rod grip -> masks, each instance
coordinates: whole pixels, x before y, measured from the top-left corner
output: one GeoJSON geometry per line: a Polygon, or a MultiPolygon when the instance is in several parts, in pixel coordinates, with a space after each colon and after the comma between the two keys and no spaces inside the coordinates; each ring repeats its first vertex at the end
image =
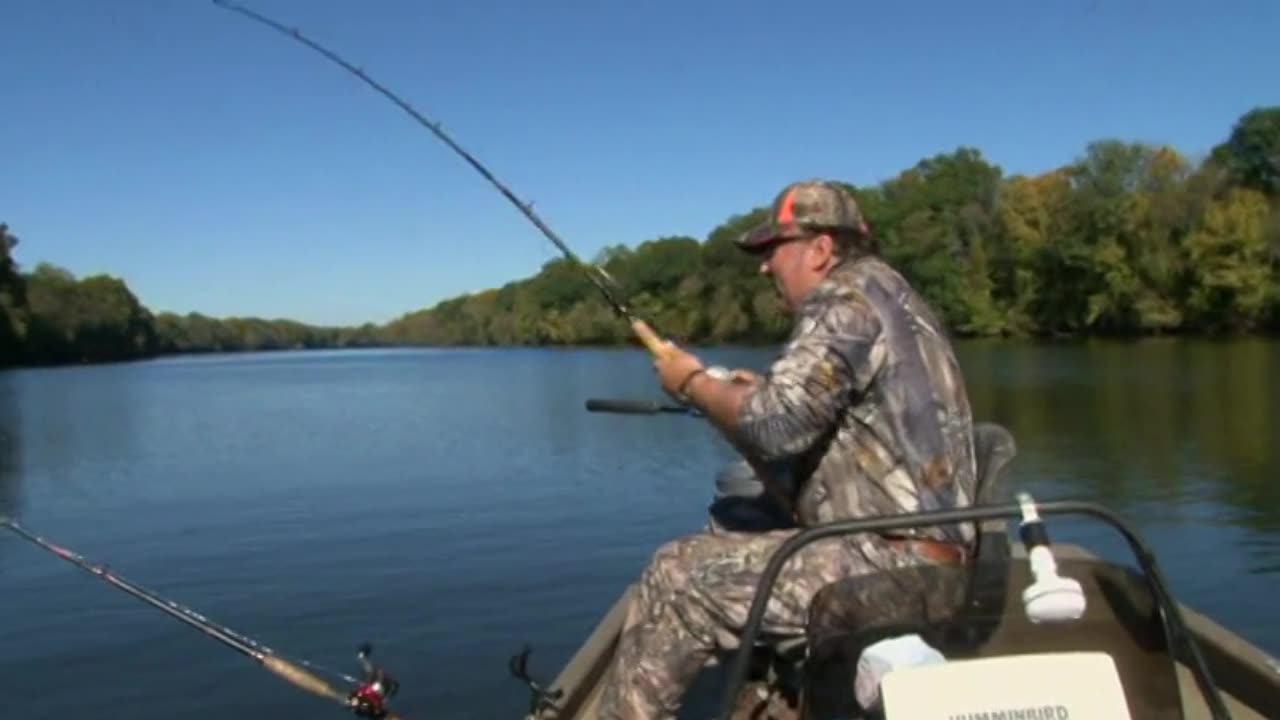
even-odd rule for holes
{"type": "Polygon", "coordinates": [[[645,321],[636,318],[631,324],[632,329],[641,341],[655,357],[663,357],[667,352],[667,347],[665,341],[661,339],[645,321]]]}
{"type": "Polygon", "coordinates": [[[593,412],[605,412],[627,414],[657,414],[667,412],[672,413],[689,412],[689,409],[681,406],[665,405],[656,401],[621,400],[615,399],[591,398],[585,401],[586,410],[593,412]]]}
{"type": "Polygon", "coordinates": [[[263,656],[261,663],[264,667],[299,688],[318,695],[331,698],[345,704],[347,700],[346,695],[340,692],[325,680],[306,670],[284,659],[271,655],[263,656]]]}

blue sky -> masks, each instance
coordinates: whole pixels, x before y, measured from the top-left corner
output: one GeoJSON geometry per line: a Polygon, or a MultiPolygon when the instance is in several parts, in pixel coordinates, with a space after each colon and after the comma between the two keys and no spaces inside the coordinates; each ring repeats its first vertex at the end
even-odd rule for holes
{"type": "MultiPolygon", "coordinates": [[[[584,258],[606,245],[681,233],[701,238],[728,216],[766,202],[789,180],[816,175],[874,184],[930,155],[973,144],[1009,172],[1037,172],[1071,161],[1095,138],[1165,142],[1197,155],[1225,137],[1235,119],[1253,106],[1280,103],[1274,68],[1280,67],[1280,2],[1097,2],[875,3],[805,0],[788,11],[776,0],[678,2],[463,0],[245,0],[246,6],[294,26],[363,67],[445,128],[523,198],[584,258]]],[[[153,310],[291,318],[317,323],[381,322],[453,295],[531,275],[557,252],[538,230],[447,146],[353,76],[291,39],[203,0],[0,0],[0,87],[5,117],[0,126],[0,216],[23,241],[16,254],[26,267],[48,260],[81,275],[103,271],[122,277],[153,310]]]]}

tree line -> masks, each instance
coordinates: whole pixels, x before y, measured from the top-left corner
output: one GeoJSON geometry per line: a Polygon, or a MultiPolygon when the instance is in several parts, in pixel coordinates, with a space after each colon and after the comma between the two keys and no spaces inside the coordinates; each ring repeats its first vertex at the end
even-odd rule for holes
{"type": "Polygon", "coordinates": [[[182,315],[166,312],[155,313],[143,305],[123,280],[101,273],[78,279],[66,269],[44,262],[29,272],[20,271],[12,255],[20,240],[0,222],[0,367],[20,365],[51,365],[138,360],[166,354],[370,346],[380,345],[377,326],[370,324],[351,328],[313,326],[285,319],[213,318],[197,313],[182,315]]]}
{"type": "MultiPolygon", "coordinates": [[[[1247,111],[1205,158],[1194,161],[1170,146],[1115,140],[1094,141],[1073,162],[1037,175],[1009,175],[971,146],[932,156],[874,186],[847,185],[857,196],[887,258],[921,290],[956,336],[1052,337],[1272,333],[1280,330],[1280,106],[1247,111]]],[[[24,273],[13,258],[18,238],[0,224],[0,364],[35,364],[136,359],[171,353],[399,345],[612,345],[634,341],[580,269],[561,258],[546,263],[537,274],[482,292],[460,295],[378,326],[318,327],[291,321],[151,313],[120,279],[100,274],[79,279],[48,263],[24,273]]],[[[766,217],[765,205],[729,217],[703,239],[680,234],[606,248],[592,260],[610,273],[635,312],[665,335],[690,343],[750,344],[779,342],[790,328],[768,280],[756,273],[757,261],[735,249],[731,239],[766,217]]]]}

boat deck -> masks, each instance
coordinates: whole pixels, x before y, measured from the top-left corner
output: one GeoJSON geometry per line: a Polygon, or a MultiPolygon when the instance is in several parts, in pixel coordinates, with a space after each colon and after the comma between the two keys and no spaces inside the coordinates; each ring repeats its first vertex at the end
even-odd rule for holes
{"type": "MultiPolygon", "coordinates": [[[[1191,632],[1195,635],[1230,713],[1237,720],[1263,720],[1280,716],[1280,663],[1237,635],[1184,605],[1182,612],[1191,632]],[[1265,707],[1277,708],[1268,715],[1262,713],[1265,707]]],[[[613,654],[618,632],[634,589],[629,587],[566,666],[553,685],[566,691],[562,706],[573,710],[558,720],[587,720],[596,717],[599,679],[613,654]]],[[[686,702],[682,717],[708,718],[716,714],[723,681],[723,667],[704,672],[686,702]]],[[[1184,716],[1188,720],[1199,720],[1211,717],[1193,674],[1185,665],[1177,664],[1176,673],[1184,716]]],[[[1055,544],[1054,551],[1060,562],[1098,559],[1082,548],[1066,544],[1055,544]]],[[[1014,558],[1026,557],[1019,543],[1011,548],[1014,558]]],[[[1146,716],[1134,713],[1135,720],[1146,716]]],[[[1016,636],[1011,644],[1018,645],[1016,636]]]]}

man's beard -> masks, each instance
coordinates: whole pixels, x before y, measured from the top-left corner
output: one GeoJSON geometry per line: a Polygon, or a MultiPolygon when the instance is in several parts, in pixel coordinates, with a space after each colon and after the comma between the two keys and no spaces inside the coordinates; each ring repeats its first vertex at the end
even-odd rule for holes
{"type": "Polygon", "coordinates": [[[771,279],[778,302],[787,312],[791,312],[793,309],[791,301],[785,290],[783,283],[777,275],[771,275],[771,279]]]}

